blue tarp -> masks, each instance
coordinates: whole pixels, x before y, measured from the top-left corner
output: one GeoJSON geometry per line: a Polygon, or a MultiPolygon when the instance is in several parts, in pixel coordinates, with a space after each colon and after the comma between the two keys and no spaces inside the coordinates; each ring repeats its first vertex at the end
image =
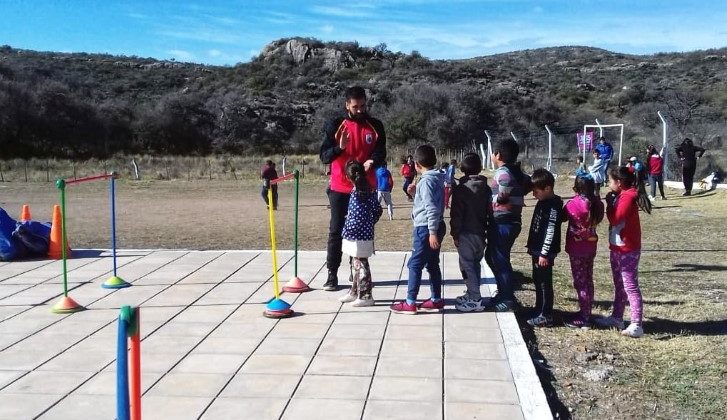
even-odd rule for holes
{"type": "Polygon", "coordinates": [[[10,261],[28,257],[42,257],[47,255],[50,236],[51,224],[32,221],[22,222],[18,222],[8,215],[4,209],[0,208],[0,261],[10,261]]]}

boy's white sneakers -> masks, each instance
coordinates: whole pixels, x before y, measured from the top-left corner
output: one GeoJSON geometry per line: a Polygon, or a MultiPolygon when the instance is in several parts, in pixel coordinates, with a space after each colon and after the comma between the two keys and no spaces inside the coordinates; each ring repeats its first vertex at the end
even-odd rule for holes
{"type": "Polygon", "coordinates": [[[630,323],[630,325],[625,329],[621,330],[621,335],[636,338],[642,337],[644,334],[643,328],[638,324],[634,323],[630,323]]]}
{"type": "Polygon", "coordinates": [[[455,310],[462,312],[480,312],[485,310],[487,308],[483,304],[482,299],[476,300],[467,298],[467,300],[460,302],[455,302],[455,310]]]}

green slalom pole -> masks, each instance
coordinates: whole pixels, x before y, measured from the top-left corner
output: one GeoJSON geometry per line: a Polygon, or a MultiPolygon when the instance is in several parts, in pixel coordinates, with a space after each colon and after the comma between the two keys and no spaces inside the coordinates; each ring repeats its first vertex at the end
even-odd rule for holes
{"type": "Polygon", "coordinates": [[[63,279],[63,297],[51,308],[51,312],[59,314],[66,314],[84,310],[85,308],[72,299],[68,294],[67,265],[67,247],[68,247],[66,235],[66,217],[65,192],[66,182],[62,179],[58,179],[56,182],[56,186],[60,191],[61,213],[61,241],[62,249],[61,253],[62,257],[63,279]]]}
{"type": "Polygon", "coordinates": [[[299,208],[299,172],[296,168],[295,172],[294,201],[294,277],[297,278],[298,276],[298,230],[299,208]]]}
{"type": "Polygon", "coordinates": [[[67,279],[67,250],[66,227],[66,218],[65,195],[65,181],[62,179],[58,179],[56,182],[56,186],[60,191],[61,213],[61,224],[62,246],[63,281],[64,295],[66,297],[68,296],[67,279]]]}

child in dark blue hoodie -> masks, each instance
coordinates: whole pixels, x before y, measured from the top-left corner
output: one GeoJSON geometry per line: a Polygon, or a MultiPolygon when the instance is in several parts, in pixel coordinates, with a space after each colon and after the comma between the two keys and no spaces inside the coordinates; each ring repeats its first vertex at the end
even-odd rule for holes
{"type": "Polygon", "coordinates": [[[492,216],[492,191],[487,182],[487,178],[481,175],[482,165],[480,157],[475,153],[469,153],[464,156],[461,166],[464,175],[454,187],[450,215],[451,234],[459,256],[459,264],[467,289],[464,294],[456,299],[455,307],[459,312],[485,311],[480,291],[481,264],[484,254],[488,229],[492,216]]]}

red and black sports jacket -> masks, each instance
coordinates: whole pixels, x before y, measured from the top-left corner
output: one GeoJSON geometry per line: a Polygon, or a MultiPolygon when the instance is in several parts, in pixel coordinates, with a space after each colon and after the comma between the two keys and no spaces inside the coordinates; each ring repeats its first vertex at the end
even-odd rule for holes
{"type": "Polygon", "coordinates": [[[346,178],[345,167],[348,161],[353,160],[363,163],[367,160],[373,160],[373,165],[367,173],[367,179],[374,190],[377,186],[376,169],[384,164],[386,159],[386,137],[383,125],[380,120],[368,116],[359,121],[346,117],[335,118],[326,122],[323,128],[323,140],[320,151],[321,161],[325,164],[330,164],[330,185],[332,191],[343,193],[350,193],[354,185],[346,178]],[[346,132],[349,136],[349,141],[345,150],[339,147],[340,139],[346,132]]]}

